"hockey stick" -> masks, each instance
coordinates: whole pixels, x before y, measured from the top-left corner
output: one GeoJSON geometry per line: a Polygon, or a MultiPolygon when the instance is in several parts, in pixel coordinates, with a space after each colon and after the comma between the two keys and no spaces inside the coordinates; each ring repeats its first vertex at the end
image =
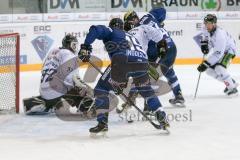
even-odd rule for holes
{"type": "MultiPolygon", "coordinates": [[[[196,98],[199,86],[201,75],[202,72],[200,72],[198,78],[196,89],[195,88],[194,101],[196,98]]],[[[205,55],[203,55],[202,62],[204,61],[205,55]]]]}
{"type": "MultiPolygon", "coordinates": [[[[157,129],[162,129],[167,130],[169,132],[167,129],[164,129],[162,125],[154,123],[145,113],[142,112],[144,111],[140,111],[142,110],[138,108],[135,104],[126,94],[122,93],[120,94],[134,107],[137,111],[141,113],[141,115],[145,118],[157,129]]],[[[104,74],[94,63],[93,64],[91,60],[88,61],[90,65],[94,68],[102,75],[104,74]]]]}

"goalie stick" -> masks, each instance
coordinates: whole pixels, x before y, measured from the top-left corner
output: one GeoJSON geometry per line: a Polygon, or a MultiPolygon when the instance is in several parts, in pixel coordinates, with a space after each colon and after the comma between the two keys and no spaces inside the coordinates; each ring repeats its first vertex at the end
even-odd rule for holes
{"type": "MultiPolygon", "coordinates": [[[[161,129],[167,131],[167,134],[170,134],[170,131],[166,128],[160,124],[158,124],[154,123],[152,119],[150,119],[144,112],[143,114],[143,110],[142,112],[140,108],[139,110],[139,106],[138,108],[133,101],[127,96],[125,95],[127,94],[122,93],[120,94],[135,108],[145,119],[146,117],[146,120],[150,122],[152,126],[153,126],[157,129],[161,129]]],[[[103,72],[93,63],[91,62],[93,61],[89,60],[88,63],[94,68],[102,75],[103,75],[103,72]]]]}

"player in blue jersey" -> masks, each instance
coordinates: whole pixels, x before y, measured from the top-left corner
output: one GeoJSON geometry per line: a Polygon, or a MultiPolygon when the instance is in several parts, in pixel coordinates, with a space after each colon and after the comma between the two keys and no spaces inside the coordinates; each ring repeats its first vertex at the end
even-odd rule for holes
{"type": "Polygon", "coordinates": [[[114,92],[121,95],[121,88],[125,88],[128,81],[128,77],[133,77],[133,81],[135,85],[135,88],[146,100],[150,110],[154,112],[156,117],[160,124],[164,127],[169,127],[166,117],[166,113],[162,109],[161,104],[158,98],[151,87],[149,79],[147,72],[147,66],[148,62],[146,53],[142,49],[138,42],[134,37],[127,33],[123,29],[123,21],[118,18],[113,18],[110,22],[108,27],[101,25],[95,25],[91,26],[84,42],[84,44],[81,44],[81,48],[79,54],[79,58],[84,61],[88,62],[92,51],[92,43],[97,39],[102,40],[108,53],[109,57],[111,61],[111,66],[108,66],[104,73],[99,80],[94,90],[94,95],[96,99],[95,103],[97,110],[97,117],[98,125],[94,127],[89,130],[91,134],[95,134],[108,131],[108,121],[109,103],[109,99],[108,95],[111,90],[116,91],[114,92]]]}
{"type": "Polygon", "coordinates": [[[167,78],[168,82],[172,89],[174,96],[174,98],[169,100],[170,104],[184,106],[184,104],[185,100],[184,100],[178,79],[173,68],[173,65],[175,61],[177,53],[177,49],[175,44],[171,37],[169,36],[168,32],[164,29],[164,25],[163,21],[165,20],[166,16],[166,10],[163,8],[155,8],[157,9],[152,9],[149,13],[145,15],[140,19],[136,13],[137,12],[131,11],[127,12],[124,16],[124,28],[127,32],[128,31],[133,28],[140,25],[149,25],[156,28],[160,29],[161,34],[163,34],[163,39],[166,40],[161,42],[167,42],[165,43],[159,44],[157,45],[154,41],[150,41],[148,45],[147,56],[148,54],[148,60],[151,62],[160,64],[161,71],[166,78],[167,78]]]}

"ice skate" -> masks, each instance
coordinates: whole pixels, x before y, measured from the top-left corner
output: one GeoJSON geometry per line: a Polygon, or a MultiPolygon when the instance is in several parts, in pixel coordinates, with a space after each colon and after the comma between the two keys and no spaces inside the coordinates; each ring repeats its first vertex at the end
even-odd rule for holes
{"type": "Polygon", "coordinates": [[[238,91],[237,88],[239,84],[235,82],[237,81],[234,80],[233,81],[236,85],[236,87],[232,89],[227,88],[227,86],[224,90],[224,93],[228,96],[233,97],[238,95],[238,91]]]}
{"type": "Polygon", "coordinates": [[[160,111],[160,110],[156,112],[155,111],[155,115],[157,120],[162,128],[161,129],[167,132],[164,133],[169,134],[170,134],[170,131],[168,129],[170,126],[167,119],[166,113],[164,111],[160,111]]]}
{"type": "Polygon", "coordinates": [[[183,97],[181,93],[179,94],[174,98],[170,99],[169,98],[169,103],[173,105],[173,106],[180,107],[185,107],[185,103],[184,105],[185,101],[185,99],[183,97]]]}
{"type": "Polygon", "coordinates": [[[90,135],[90,137],[95,138],[98,136],[102,136],[105,137],[108,130],[108,126],[107,123],[103,122],[99,122],[97,126],[94,127],[89,129],[90,135]]]}
{"type": "MultiPolygon", "coordinates": [[[[225,93],[227,96],[232,97],[238,96],[238,92],[237,88],[232,88],[234,89],[227,89],[227,91],[225,93]]],[[[225,90],[224,89],[224,91],[225,91],[225,90]]]]}

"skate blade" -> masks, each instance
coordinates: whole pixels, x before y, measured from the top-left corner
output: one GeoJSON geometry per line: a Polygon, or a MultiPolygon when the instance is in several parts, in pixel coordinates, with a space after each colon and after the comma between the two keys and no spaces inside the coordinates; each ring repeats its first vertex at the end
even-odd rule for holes
{"type": "Polygon", "coordinates": [[[175,107],[184,108],[187,106],[183,103],[177,103],[175,104],[171,104],[175,107]]]}
{"type": "Polygon", "coordinates": [[[181,108],[186,108],[186,105],[181,103],[179,103],[173,104],[171,103],[170,102],[171,106],[163,107],[167,109],[181,108]]]}
{"type": "Polygon", "coordinates": [[[160,129],[160,134],[163,135],[169,135],[170,134],[170,130],[168,128],[170,127],[162,127],[164,128],[160,129]]]}
{"type": "Polygon", "coordinates": [[[98,139],[99,138],[108,138],[107,133],[107,131],[101,131],[103,132],[95,133],[90,133],[90,138],[98,139]]]}
{"type": "Polygon", "coordinates": [[[170,135],[170,130],[168,128],[164,128],[166,129],[163,129],[163,133],[162,134],[166,135],[170,135]]]}

